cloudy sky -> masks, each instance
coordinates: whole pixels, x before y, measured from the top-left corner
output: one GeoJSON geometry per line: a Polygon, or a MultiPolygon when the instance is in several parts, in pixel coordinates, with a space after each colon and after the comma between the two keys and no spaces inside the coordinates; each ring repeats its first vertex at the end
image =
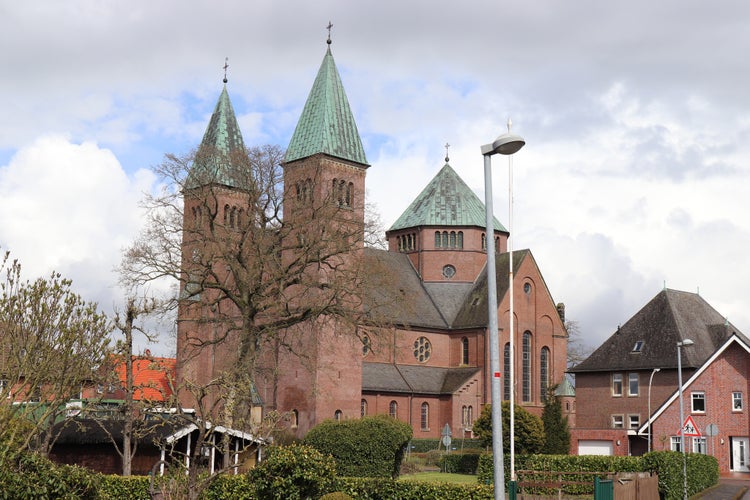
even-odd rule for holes
{"type": "MultiPolygon", "coordinates": [[[[483,198],[481,146],[505,131],[509,116],[527,144],[514,159],[514,247],[532,249],[555,301],[566,303],[568,318],[577,321],[587,344],[598,345],[665,286],[699,293],[744,332],[750,334],[750,270],[746,255],[750,246],[750,63],[750,2],[681,0],[611,2],[572,0],[435,2],[431,1],[202,1],[0,0],[0,246],[21,260],[29,277],[57,270],[74,280],[75,290],[109,310],[122,303],[113,269],[142,222],[138,201],[154,180],[149,170],[167,153],[185,153],[198,144],[219,94],[225,58],[229,57],[229,90],[246,143],[287,145],[325,51],[326,25],[332,21],[332,49],[372,167],[367,171],[368,200],[376,205],[387,228],[443,165],[447,142],[452,167],[483,198]]],[[[495,215],[508,222],[507,161],[494,158],[495,215]]],[[[168,343],[151,349],[169,354],[168,343]]]]}

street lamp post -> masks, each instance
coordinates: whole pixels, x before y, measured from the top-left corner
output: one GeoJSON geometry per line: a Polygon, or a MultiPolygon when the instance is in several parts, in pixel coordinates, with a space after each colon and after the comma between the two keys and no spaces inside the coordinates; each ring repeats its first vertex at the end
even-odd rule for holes
{"type": "Polygon", "coordinates": [[[494,219],[492,202],[493,198],[491,171],[491,156],[495,154],[512,155],[523,147],[526,142],[520,137],[507,133],[499,136],[493,143],[481,146],[481,150],[484,160],[486,221],[486,234],[485,238],[487,259],[488,313],[488,332],[490,347],[491,399],[493,462],[494,496],[496,500],[505,500],[504,463],[502,441],[502,418],[498,326],[497,307],[497,293],[494,236],[494,219]]]}
{"type": "Polygon", "coordinates": [[[648,393],[648,417],[649,421],[648,436],[648,452],[652,451],[651,450],[652,436],[652,424],[650,423],[651,415],[651,387],[653,378],[655,374],[660,371],[660,368],[654,368],[651,373],[649,380],[648,393]]]}
{"type": "Polygon", "coordinates": [[[683,395],[682,373],[681,356],[681,347],[692,346],[695,342],[690,339],[685,339],[682,341],[677,342],[678,380],[679,404],[680,424],[680,445],[683,456],[683,496],[684,500],[688,500],[687,489],[686,451],[685,447],[684,424],[683,395]]]}

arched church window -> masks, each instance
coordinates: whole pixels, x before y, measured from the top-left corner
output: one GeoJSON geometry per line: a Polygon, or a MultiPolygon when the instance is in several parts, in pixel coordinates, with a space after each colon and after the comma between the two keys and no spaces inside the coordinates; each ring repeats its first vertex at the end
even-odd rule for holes
{"type": "Polygon", "coordinates": [[[464,232],[460,231],[457,234],[457,248],[462,249],[463,249],[463,233],[464,232]]]}
{"type": "Polygon", "coordinates": [[[423,402],[421,406],[421,430],[429,430],[429,405],[427,402],[423,402]]]}
{"type": "Polygon", "coordinates": [[[351,207],[353,203],[353,183],[349,182],[346,187],[346,198],[345,202],[347,207],[351,207]]]}
{"type": "Polygon", "coordinates": [[[299,414],[298,410],[294,409],[291,412],[291,422],[290,424],[292,428],[297,428],[299,424],[299,414]]]}
{"type": "Polygon", "coordinates": [[[456,233],[455,231],[451,231],[450,234],[450,240],[449,244],[450,248],[456,248],[457,243],[456,242],[456,233]]]}
{"type": "Polygon", "coordinates": [[[436,231],[435,234],[435,248],[440,248],[441,246],[441,235],[439,231],[436,231]]]}
{"type": "Polygon", "coordinates": [[[361,399],[361,417],[363,417],[367,416],[368,405],[366,399],[361,399]]]}
{"type": "Polygon", "coordinates": [[[444,248],[448,248],[449,246],[449,238],[448,233],[447,231],[443,231],[442,236],[442,245],[444,248]]]}
{"type": "Polygon", "coordinates": [[[464,365],[468,365],[469,363],[469,341],[467,337],[463,337],[461,341],[462,353],[462,364],[464,365]]]}
{"type": "Polygon", "coordinates": [[[528,331],[523,333],[522,344],[522,396],[524,402],[531,402],[531,386],[532,382],[531,371],[531,348],[532,334],[528,331]]]}
{"type": "Polygon", "coordinates": [[[481,249],[484,251],[486,251],[486,234],[482,233],[481,238],[481,249]]]}
{"type": "Polygon", "coordinates": [[[389,416],[393,418],[397,418],[398,416],[398,403],[394,400],[390,402],[389,407],[389,416]]]}
{"type": "Polygon", "coordinates": [[[227,204],[225,204],[224,208],[223,219],[224,225],[227,226],[229,222],[229,216],[230,206],[227,204]]]}
{"type": "Polygon", "coordinates": [[[343,413],[342,410],[338,409],[337,409],[334,414],[334,419],[337,421],[341,421],[343,417],[343,413]]]}
{"type": "Polygon", "coordinates": [[[549,380],[549,358],[550,352],[549,348],[545,346],[541,349],[540,356],[540,392],[542,400],[546,402],[548,394],[549,380]]]}

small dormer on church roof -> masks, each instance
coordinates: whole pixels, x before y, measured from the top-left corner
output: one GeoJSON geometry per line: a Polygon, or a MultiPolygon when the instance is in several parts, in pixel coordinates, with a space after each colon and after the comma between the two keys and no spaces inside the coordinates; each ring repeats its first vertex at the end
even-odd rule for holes
{"type": "Polygon", "coordinates": [[[362,142],[338,71],[330,49],[330,38],[329,36],[327,50],[291,140],[287,148],[284,162],[287,163],[309,157],[320,153],[368,166],[362,142]]]}
{"type": "MultiPolygon", "coordinates": [[[[424,226],[437,226],[486,227],[486,220],[485,205],[453,169],[447,162],[438,173],[389,229],[390,232],[408,228],[424,226]]],[[[507,229],[493,216],[494,227],[496,231],[507,232],[507,229]]]]}
{"type": "Polygon", "coordinates": [[[211,184],[217,184],[229,187],[242,188],[246,177],[245,173],[236,172],[233,166],[237,164],[245,154],[245,147],[241,132],[227,91],[225,78],[224,85],[200,145],[198,148],[186,182],[186,188],[190,189],[211,184]]]}

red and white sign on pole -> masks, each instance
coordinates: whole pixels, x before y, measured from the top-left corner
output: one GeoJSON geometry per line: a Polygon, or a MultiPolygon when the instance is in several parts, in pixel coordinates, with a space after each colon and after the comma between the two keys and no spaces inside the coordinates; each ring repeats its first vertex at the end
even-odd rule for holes
{"type": "Polygon", "coordinates": [[[685,420],[681,429],[684,436],[701,437],[701,434],[699,429],[692,418],[692,416],[688,416],[685,420]]]}

